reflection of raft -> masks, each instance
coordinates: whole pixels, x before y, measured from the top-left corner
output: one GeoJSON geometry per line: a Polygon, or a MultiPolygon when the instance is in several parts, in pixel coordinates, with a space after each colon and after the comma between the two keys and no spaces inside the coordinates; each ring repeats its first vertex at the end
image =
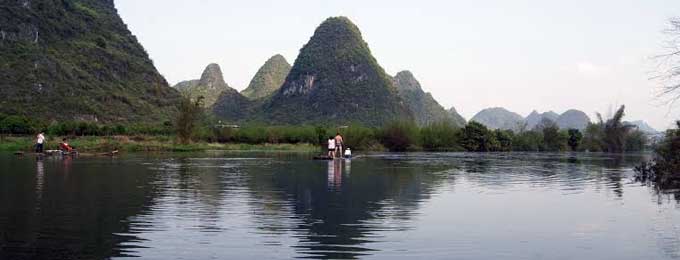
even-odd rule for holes
{"type": "Polygon", "coordinates": [[[329,156],[323,155],[318,155],[320,156],[316,156],[315,155],[314,160],[333,160],[333,158],[329,156]]]}

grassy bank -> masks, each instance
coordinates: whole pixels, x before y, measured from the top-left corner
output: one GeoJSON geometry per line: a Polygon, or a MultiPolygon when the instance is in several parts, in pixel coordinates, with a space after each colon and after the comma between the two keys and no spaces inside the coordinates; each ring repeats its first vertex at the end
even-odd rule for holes
{"type": "MultiPolygon", "coordinates": [[[[118,150],[122,152],[185,152],[215,150],[236,151],[284,151],[307,152],[317,152],[321,150],[320,146],[303,143],[293,144],[257,144],[223,143],[195,142],[188,144],[181,144],[177,142],[174,137],[166,136],[137,136],[133,137],[125,136],[98,137],[94,136],[80,137],[70,138],[67,142],[82,152],[106,152],[114,150],[118,150]]],[[[0,140],[0,151],[7,151],[11,152],[20,151],[32,151],[34,146],[34,137],[2,137],[0,140]]],[[[56,150],[62,137],[48,138],[45,150],[56,150]]]]}

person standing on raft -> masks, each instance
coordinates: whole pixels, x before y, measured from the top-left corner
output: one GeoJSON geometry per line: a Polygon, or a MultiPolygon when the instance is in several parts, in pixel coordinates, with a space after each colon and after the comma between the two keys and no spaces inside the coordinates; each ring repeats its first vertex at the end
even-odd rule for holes
{"type": "Polygon", "coordinates": [[[36,139],[35,152],[38,153],[43,153],[44,151],[44,145],[45,139],[44,132],[41,131],[37,136],[36,139]]]}
{"type": "Polygon", "coordinates": [[[334,158],[335,156],[336,146],[336,142],[334,138],[333,137],[329,137],[328,142],[328,157],[330,158],[334,158]]]}
{"type": "Polygon", "coordinates": [[[344,142],[343,138],[340,134],[339,131],[334,138],[335,142],[335,151],[334,155],[337,154],[341,157],[343,156],[343,146],[344,142]]]}

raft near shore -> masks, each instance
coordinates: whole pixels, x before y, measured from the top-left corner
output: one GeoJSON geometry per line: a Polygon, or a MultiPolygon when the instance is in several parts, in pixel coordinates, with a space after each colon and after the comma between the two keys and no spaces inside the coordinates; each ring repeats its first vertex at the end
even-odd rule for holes
{"type": "Polygon", "coordinates": [[[27,153],[22,151],[18,151],[14,153],[15,155],[20,156],[30,155],[41,156],[82,156],[86,157],[103,156],[115,156],[119,154],[119,150],[110,151],[112,152],[96,153],[82,153],[75,151],[69,152],[65,152],[58,150],[46,150],[45,152],[41,153],[27,153]]]}

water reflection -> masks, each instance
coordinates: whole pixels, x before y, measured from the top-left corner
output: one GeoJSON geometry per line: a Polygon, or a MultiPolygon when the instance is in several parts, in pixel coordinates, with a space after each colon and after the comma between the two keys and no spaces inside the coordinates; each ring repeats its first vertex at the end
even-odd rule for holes
{"type": "Polygon", "coordinates": [[[680,242],[677,225],[680,215],[673,202],[658,204],[650,190],[630,182],[631,167],[641,158],[604,156],[595,154],[423,154],[374,154],[351,160],[314,161],[303,155],[277,154],[232,154],[135,157],[116,159],[56,159],[20,160],[0,155],[0,259],[79,259],[136,256],[146,259],[271,258],[293,258],[350,259],[368,256],[382,259],[427,257],[431,258],[512,259],[551,255],[561,258],[599,259],[604,258],[677,259],[680,242]]]}

